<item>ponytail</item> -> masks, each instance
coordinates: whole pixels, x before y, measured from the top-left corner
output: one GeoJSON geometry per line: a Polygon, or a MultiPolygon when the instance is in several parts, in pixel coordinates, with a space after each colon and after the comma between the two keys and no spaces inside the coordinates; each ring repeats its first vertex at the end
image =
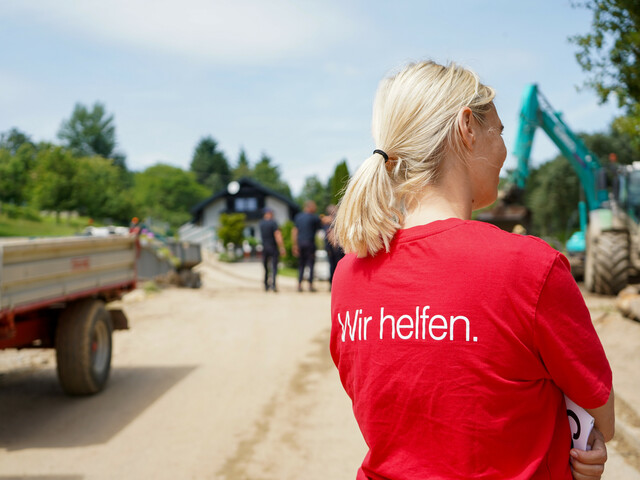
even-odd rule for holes
{"type": "Polygon", "coordinates": [[[358,257],[372,256],[383,247],[388,251],[390,243],[402,220],[402,213],[395,207],[396,203],[393,185],[386,168],[386,163],[380,153],[373,153],[360,167],[350,180],[343,198],[340,202],[334,225],[334,231],[338,242],[346,253],[356,253],[358,257]]]}

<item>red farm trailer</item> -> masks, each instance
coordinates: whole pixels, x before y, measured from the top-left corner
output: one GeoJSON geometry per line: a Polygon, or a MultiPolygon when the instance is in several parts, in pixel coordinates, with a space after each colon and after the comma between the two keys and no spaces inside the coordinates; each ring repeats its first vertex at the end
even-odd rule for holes
{"type": "Polygon", "coordinates": [[[136,261],[139,250],[137,238],[133,235],[102,237],[69,237],[44,239],[0,240],[0,349],[13,348],[55,348],[58,377],[63,390],[69,395],[84,395],[96,393],[103,389],[109,377],[111,362],[113,330],[128,328],[128,321],[122,310],[106,308],[109,302],[120,299],[124,293],[136,288],[136,261]]]}

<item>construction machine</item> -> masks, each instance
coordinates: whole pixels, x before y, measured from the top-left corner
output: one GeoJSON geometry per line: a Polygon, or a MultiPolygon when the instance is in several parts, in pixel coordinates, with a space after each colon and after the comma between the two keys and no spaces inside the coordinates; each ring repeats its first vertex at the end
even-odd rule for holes
{"type": "Polygon", "coordinates": [[[640,271],[640,240],[638,226],[640,215],[640,161],[630,165],[613,164],[605,168],[594,153],[590,151],[580,137],[573,133],[564,121],[561,113],[554,110],[535,84],[526,86],[523,94],[514,155],[517,159],[517,167],[509,176],[510,191],[505,196],[506,203],[521,196],[529,176],[529,161],[534,134],[540,127],[571,164],[579,179],[583,193],[583,199],[579,203],[580,229],[567,241],[567,252],[573,267],[584,272],[584,282],[588,290],[602,294],[616,294],[628,284],[629,277],[640,271]]]}

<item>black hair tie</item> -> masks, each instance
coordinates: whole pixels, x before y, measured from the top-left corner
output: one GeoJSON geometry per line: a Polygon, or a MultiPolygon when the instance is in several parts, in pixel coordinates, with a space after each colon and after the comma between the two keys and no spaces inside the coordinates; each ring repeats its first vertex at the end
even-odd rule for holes
{"type": "Polygon", "coordinates": [[[388,163],[389,158],[387,154],[384,151],[377,149],[373,151],[373,154],[380,154],[384,159],[386,164],[387,161],[388,163]]]}

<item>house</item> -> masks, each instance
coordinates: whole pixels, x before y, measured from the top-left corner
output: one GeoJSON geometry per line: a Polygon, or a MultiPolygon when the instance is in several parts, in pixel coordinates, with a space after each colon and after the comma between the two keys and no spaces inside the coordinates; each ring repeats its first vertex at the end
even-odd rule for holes
{"type": "Polygon", "coordinates": [[[289,198],[272,190],[249,178],[244,177],[237,181],[230,182],[227,187],[201,202],[191,209],[193,226],[205,231],[216,232],[220,224],[220,214],[244,213],[246,217],[246,223],[245,236],[255,238],[261,241],[258,224],[263,215],[264,209],[268,207],[273,210],[276,222],[280,225],[293,218],[300,210],[299,206],[289,198]]]}

